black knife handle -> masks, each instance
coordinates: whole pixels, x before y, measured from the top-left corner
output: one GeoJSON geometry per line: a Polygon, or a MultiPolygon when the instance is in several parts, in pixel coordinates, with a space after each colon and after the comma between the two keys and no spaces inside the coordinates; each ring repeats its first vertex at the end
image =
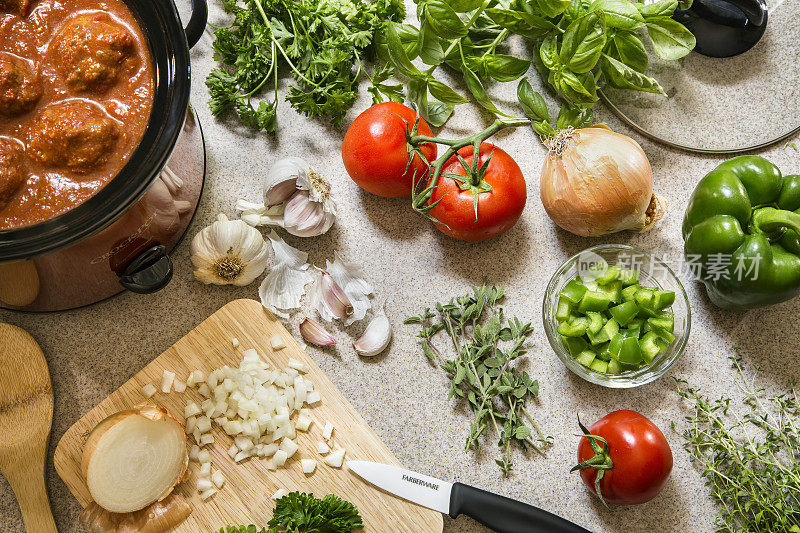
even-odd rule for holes
{"type": "Polygon", "coordinates": [[[584,528],[539,508],[489,492],[459,483],[454,483],[451,490],[450,509],[450,517],[455,518],[461,514],[465,514],[499,533],[591,533],[584,528]]]}

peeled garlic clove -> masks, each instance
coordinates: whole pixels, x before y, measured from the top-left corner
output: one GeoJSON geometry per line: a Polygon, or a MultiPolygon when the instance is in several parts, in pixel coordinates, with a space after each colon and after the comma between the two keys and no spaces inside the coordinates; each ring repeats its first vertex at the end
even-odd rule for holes
{"type": "Polygon", "coordinates": [[[358,354],[362,356],[373,356],[377,355],[386,349],[392,337],[392,327],[382,306],[381,308],[368,324],[362,336],[352,344],[358,354]]]}
{"type": "Polygon", "coordinates": [[[313,288],[312,299],[314,305],[324,320],[329,321],[335,318],[342,319],[353,313],[353,307],[348,296],[336,282],[328,272],[322,271],[313,288]]]}
{"type": "Polygon", "coordinates": [[[321,324],[310,318],[306,318],[300,323],[299,328],[302,338],[306,341],[319,347],[330,346],[336,344],[336,340],[321,324]]]}
{"type": "Polygon", "coordinates": [[[261,233],[241,220],[229,220],[221,213],[215,222],[202,230],[193,238],[190,248],[191,260],[194,267],[193,272],[196,279],[204,283],[221,285],[230,284],[241,286],[248,285],[263,273],[266,268],[268,260],[268,249],[261,233]]]}

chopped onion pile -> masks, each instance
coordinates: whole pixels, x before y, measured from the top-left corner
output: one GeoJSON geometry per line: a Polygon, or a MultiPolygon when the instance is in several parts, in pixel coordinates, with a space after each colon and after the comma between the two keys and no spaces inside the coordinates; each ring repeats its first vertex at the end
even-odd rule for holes
{"type": "MultiPolygon", "coordinates": [[[[186,418],[185,433],[192,436],[195,443],[189,451],[189,459],[200,463],[197,489],[203,501],[211,497],[224,485],[224,477],[221,471],[212,469],[210,453],[205,447],[214,444],[216,439],[211,432],[215,424],[234,440],[226,452],[236,464],[252,457],[267,458],[266,468],[273,470],[284,466],[289,459],[298,453],[299,447],[295,441],[298,431],[308,432],[313,423],[309,407],[319,403],[321,398],[313,383],[302,376],[310,370],[306,364],[293,358],[288,361],[288,368],[282,371],[271,369],[254,348],[242,351],[243,358],[238,368],[225,366],[213,371],[207,376],[200,370],[192,371],[184,383],[176,379],[174,374],[165,370],[160,390],[195,388],[204,399],[201,403],[189,402],[183,411],[186,418]]],[[[333,425],[327,420],[322,433],[326,443],[320,442],[316,448],[320,454],[331,452],[333,425]]],[[[340,469],[346,450],[338,448],[324,460],[330,466],[340,469]]],[[[302,471],[309,476],[316,470],[317,461],[303,458],[300,462],[302,471]]],[[[286,347],[278,335],[270,339],[274,351],[286,347]]],[[[149,397],[156,393],[155,387],[150,384],[142,388],[142,393],[149,397]]],[[[233,338],[234,349],[239,346],[239,341],[233,338]]]]}

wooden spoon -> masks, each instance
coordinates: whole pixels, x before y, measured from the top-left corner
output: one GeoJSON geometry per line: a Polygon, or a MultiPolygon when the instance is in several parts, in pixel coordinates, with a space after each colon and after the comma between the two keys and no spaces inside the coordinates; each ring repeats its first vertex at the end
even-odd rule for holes
{"type": "Polygon", "coordinates": [[[53,412],[53,393],[47,363],[41,348],[29,334],[20,328],[6,324],[0,324],[0,470],[8,481],[17,497],[27,533],[42,533],[57,532],[49,502],[45,482],[45,462],[53,412]]]}

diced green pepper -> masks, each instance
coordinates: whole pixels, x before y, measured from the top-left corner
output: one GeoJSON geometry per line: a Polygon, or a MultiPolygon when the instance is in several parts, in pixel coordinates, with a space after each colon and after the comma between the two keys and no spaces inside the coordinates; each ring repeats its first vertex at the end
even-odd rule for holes
{"type": "Polygon", "coordinates": [[[662,350],[662,346],[657,342],[661,340],[654,331],[650,331],[643,336],[640,345],[641,351],[645,362],[650,363],[662,350]]]}
{"type": "Polygon", "coordinates": [[[662,329],[670,332],[674,331],[674,321],[673,317],[669,316],[664,316],[658,315],[658,316],[649,318],[647,321],[652,329],[662,329]]]}
{"type": "Polygon", "coordinates": [[[659,338],[663,339],[669,343],[672,343],[675,339],[673,332],[664,329],[651,326],[650,331],[655,333],[659,338]]]}
{"type": "Polygon", "coordinates": [[[665,309],[669,307],[674,303],[675,299],[675,293],[672,291],[662,290],[658,290],[654,292],[654,297],[653,308],[657,310],[661,310],[665,309]]]}
{"type": "Polygon", "coordinates": [[[634,337],[638,339],[641,335],[641,324],[639,324],[634,326],[630,326],[626,329],[622,330],[624,335],[627,336],[634,337]]]}
{"type": "Polygon", "coordinates": [[[584,366],[589,367],[596,357],[594,353],[588,350],[581,352],[577,357],[576,355],[575,360],[584,366]]]}
{"type": "Polygon", "coordinates": [[[585,334],[589,322],[587,318],[583,317],[578,317],[567,322],[563,322],[557,326],[558,333],[564,336],[571,337],[579,337],[585,334]]]}
{"type": "Polygon", "coordinates": [[[623,270],[620,275],[619,279],[625,287],[630,286],[638,283],[638,271],[633,269],[629,270],[623,270]]]}
{"type": "Polygon", "coordinates": [[[620,346],[618,359],[620,363],[634,365],[642,364],[643,357],[638,338],[626,337],[620,342],[620,346]]]}
{"type": "Polygon", "coordinates": [[[583,296],[578,307],[578,311],[582,313],[589,311],[601,312],[606,310],[612,299],[606,293],[591,290],[587,290],[583,296]]]}
{"type": "Polygon", "coordinates": [[[560,292],[561,296],[573,303],[579,303],[588,289],[580,280],[575,279],[568,282],[560,292]]]}
{"type": "Polygon", "coordinates": [[[629,301],[634,300],[634,296],[637,291],[641,289],[641,288],[638,284],[634,283],[634,284],[625,287],[621,292],[621,297],[623,301],[629,301]]]}
{"type": "Polygon", "coordinates": [[[622,340],[626,337],[623,334],[619,333],[614,335],[609,343],[607,350],[613,359],[619,359],[620,348],[622,340]]]}
{"type": "Polygon", "coordinates": [[[565,297],[561,296],[559,300],[556,312],[556,319],[560,322],[562,322],[569,319],[569,317],[573,310],[575,304],[565,297]]]}
{"type": "Polygon", "coordinates": [[[618,305],[609,308],[609,313],[620,325],[625,326],[632,320],[635,318],[639,310],[638,305],[633,301],[626,301],[618,305]]]}
{"type": "Polygon", "coordinates": [[[610,341],[613,336],[619,331],[619,326],[613,318],[605,322],[602,328],[598,333],[594,334],[587,330],[587,335],[592,345],[598,345],[610,341]]]}
{"type": "Polygon", "coordinates": [[[634,299],[639,306],[643,308],[653,309],[654,297],[654,291],[650,289],[646,288],[640,288],[634,295],[634,299]]]}
{"type": "Polygon", "coordinates": [[[597,285],[595,290],[598,292],[605,293],[609,297],[611,302],[616,303],[621,303],[622,299],[621,297],[622,285],[621,281],[612,281],[604,285],[597,285]]]}
{"type": "Polygon", "coordinates": [[[587,328],[587,333],[594,334],[598,333],[603,327],[606,321],[601,313],[591,311],[586,312],[586,316],[589,320],[589,324],[587,328]]]}
{"type": "Polygon", "coordinates": [[[620,275],[622,269],[619,265],[615,265],[610,267],[604,272],[595,280],[598,285],[605,285],[609,283],[618,279],[620,275]]]}
{"type": "Polygon", "coordinates": [[[582,337],[573,337],[561,336],[562,341],[565,346],[569,352],[571,356],[575,357],[581,352],[589,347],[589,343],[582,337]]]}
{"type": "Polygon", "coordinates": [[[610,360],[611,356],[608,350],[609,343],[605,343],[594,348],[597,358],[606,361],[610,360]]]}
{"type": "Polygon", "coordinates": [[[615,359],[609,359],[606,374],[620,374],[622,370],[619,362],[615,359]]]}
{"type": "Polygon", "coordinates": [[[608,365],[609,363],[605,361],[596,358],[589,366],[590,369],[596,372],[603,373],[607,373],[608,365]]]}

